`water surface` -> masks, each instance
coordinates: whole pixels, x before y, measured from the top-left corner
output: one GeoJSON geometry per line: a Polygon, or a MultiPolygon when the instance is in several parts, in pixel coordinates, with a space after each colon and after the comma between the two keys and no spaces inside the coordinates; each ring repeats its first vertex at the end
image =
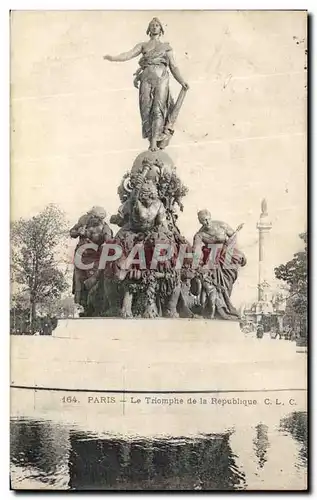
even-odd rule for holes
{"type": "Polygon", "coordinates": [[[231,429],[222,433],[213,433],[210,421],[210,433],[192,437],[132,438],[127,439],[80,429],[74,425],[62,424],[55,420],[37,420],[17,418],[11,420],[11,480],[13,488],[39,488],[81,490],[231,490],[258,489],[305,489],[307,466],[307,413],[298,411],[286,414],[273,425],[260,421],[255,425],[249,425],[239,422],[231,429]]]}

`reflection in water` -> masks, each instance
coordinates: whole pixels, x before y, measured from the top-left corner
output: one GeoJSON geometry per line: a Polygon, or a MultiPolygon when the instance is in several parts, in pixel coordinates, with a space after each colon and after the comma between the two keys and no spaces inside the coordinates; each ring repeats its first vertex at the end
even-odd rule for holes
{"type": "Polygon", "coordinates": [[[68,479],[68,469],[69,433],[66,428],[58,424],[46,422],[37,422],[22,420],[11,421],[10,434],[10,442],[11,464],[13,468],[17,467],[22,468],[24,477],[18,477],[18,480],[26,479],[30,482],[34,481],[39,482],[48,487],[53,486],[63,488],[67,487],[68,479]]]}
{"type": "Polygon", "coordinates": [[[172,489],[182,490],[205,489],[210,490],[221,489],[230,490],[240,486],[243,476],[235,467],[234,460],[229,442],[229,434],[205,436],[190,440],[184,438],[172,440],[134,440],[129,442],[122,440],[91,438],[87,440],[77,433],[70,433],[71,451],[69,460],[70,466],[70,488],[75,489],[172,489]]]}
{"type": "MultiPolygon", "coordinates": [[[[120,439],[109,436],[97,436],[51,422],[24,420],[12,420],[11,429],[11,470],[13,487],[26,487],[25,480],[36,482],[39,487],[81,490],[85,489],[106,490],[232,490],[248,488],[248,464],[241,461],[245,450],[235,448],[233,453],[231,439],[234,434],[227,432],[220,434],[200,435],[193,439],[184,438],[148,439],[120,439]]],[[[298,468],[307,469],[307,429],[306,414],[298,411],[282,419],[276,433],[287,434],[288,438],[300,444],[298,456],[288,456],[292,464],[296,462],[298,468]]],[[[246,440],[251,439],[253,446],[253,460],[256,468],[263,469],[270,463],[269,449],[274,445],[274,433],[269,433],[267,425],[261,423],[244,431],[246,440]]]]}
{"type": "Polygon", "coordinates": [[[298,460],[299,461],[295,464],[299,467],[303,466],[307,468],[307,458],[308,454],[307,445],[308,441],[307,436],[307,416],[306,412],[295,412],[290,415],[286,417],[281,420],[281,429],[291,434],[294,439],[300,444],[298,460]]]}
{"type": "Polygon", "coordinates": [[[255,450],[255,454],[258,460],[258,464],[257,464],[260,469],[263,469],[264,465],[267,460],[267,452],[269,447],[268,430],[268,426],[263,424],[264,423],[260,423],[255,427],[256,433],[256,437],[253,442],[255,450]]]}

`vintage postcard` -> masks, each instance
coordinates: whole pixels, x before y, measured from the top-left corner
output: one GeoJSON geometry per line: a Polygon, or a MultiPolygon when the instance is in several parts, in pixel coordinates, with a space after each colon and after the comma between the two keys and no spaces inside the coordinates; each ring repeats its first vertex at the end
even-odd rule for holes
{"type": "Polygon", "coordinates": [[[307,11],[11,11],[11,306],[10,315],[11,361],[11,489],[18,490],[307,490],[307,11]]]}

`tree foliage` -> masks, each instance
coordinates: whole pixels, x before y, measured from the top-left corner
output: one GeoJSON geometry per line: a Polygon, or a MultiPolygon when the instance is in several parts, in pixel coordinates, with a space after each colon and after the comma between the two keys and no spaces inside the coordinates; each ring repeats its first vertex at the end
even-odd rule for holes
{"type": "Polygon", "coordinates": [[[77,306],[74,301],[74,296],[63,296],[56,300],[52,300],[47,303],[45,303],[43,307],[39,307],[40,314],[46,314],[51,317],[71,318],[76,316],[77,310],[77,306]]]}
{"type": "Polygon", "coordinates": [[[59,267],[59,263],[56,259],[57,247],[60,244],[65,233],[65,223],[64,214],[54,205],[48,205],[44,210],[37,215],[29,219],[20,219],[12,224],[11,230],[12,252],[12,280],[20,285],[20,294],[29,296],[30,312],[30,320],[32,325],[34,321],[37,306],[51,300],[59,299],[61,294],[67,287],[67,283],[65,273],[59,267]]]}
{"type": "Polygon", "coordinates": [[[307,308],[307,233],[303,233],[299,235],[305,244],[304,250],[296,253],[293,258],[285,264],[283,264],[274,269],[276,278],[283,281],[289,285],[290,299],[295,312],[302,314],[306,314],[307,308]]]}

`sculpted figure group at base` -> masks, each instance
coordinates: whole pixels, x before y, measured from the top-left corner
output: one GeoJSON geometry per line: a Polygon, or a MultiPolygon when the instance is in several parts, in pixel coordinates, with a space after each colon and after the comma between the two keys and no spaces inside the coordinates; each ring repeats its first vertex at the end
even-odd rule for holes
{"type": "MultiPolygon", "coordinates": [[[[99,223],[99,237],[91,229],[90,212],[80,218],[77,224],[71,230],[71,236],[80,238],[77,250],[89,241],[97,243],[94,264],[91,271],[74,270],[74,284],[75,301],[83,305],[86,315],[107,315],[125,317],[197,317],[231,319],[238,319],[238,314],[230,300],[233,285],[237,278],[238,268],[245,265],[246,261],[244,254],[236,248],[236,235],[242,226],[235,231],[224,222],[212,220],[209,210],[202,210],[197,214],[201,227],[195,235],[191,245],[181,234],[177,226],[177,204],[182,211],[182,198],[186,195],[187,189],[181,182],[171,161],[167,163],[159,160],[158,154],[149,153],[138,156],[130,173],[125,175],[118,189],[118,193],[122,203],[116,214],[111,216],[110,223],[121,227],[115,235],[104,221],[99,223]],[[120,249],[119,257],[112,261],[110,266],[100,269],[102,249],[110,243],[120,249]],[[92,312],[89,299],[90,295],[99,297],[98,307],[92,312]],[[85,222],[85,230],[80,229],[85,222]]],[[[83,262],[88,263],[92,261],[92,252],[88,248],[87,255],[83,252],[83,262]]]]}
{"type": "Polygon", "coordinates": [[[233,286],[237,278],[238,272],[238,268],[244,266],[246,263],[245,255],[237,248],[235,239],[236,235],[242,228],[243,223],[234,231],[229,225],[224,222],[216,220],[212,220],[209,210],[202,210],[198,212],[198,218],[202,228],[195,234],[193,243],[195,253],[202,253],[201,269],[198,270],[193,281],[193,288],[200,297],[200,301],[201,311],[204,316],[214,319],[216,314],[223,319],[236,319],[239,317],[238,313],[231,303],[230,298],[233,286]],[[212,256],[214,265],[205,269],[204,266],[210,259],[212,256]]]}
{"type": "Polygon", "coordinates": [[[187,242],[177,226],[178,210],[183,211],[183,199],[188,191],[178,176],[172,160],[163,150],[168,144],[174,132],[174,126],[188,88],[176,65],[170,44],[160,41],[165,29],[157,18],[153,18],[146,31],[150,38],[147,42],[138,43],[132,50],[115,56],[105,55],[104,60],[122,62],[140,56],[139,67],[134,76],[134,85],[139,91],[139,104],[142,126],[142,137],[149,139],[149,150],[138,155],[130,171],[125,174],[118,188],[121,205],[116,214],[111,216],[110,223],[120,227],[115,236],[105,220],[106,212],[99,207],[95,207],[81,217],[70,231],[71,238],[79,238],[75,253],[75,264],[73,285],[74,301],[82,306],[86,316],[109,316],[153,318],[158,316],[173,317],[195,317],[237,319],[238,315],[230,300],[233,285],[237,278],[238,268],[246,264],[245,256],[236,248],[236,235],[242,226],[235,231],[224,222],[212,220],[208,210],[202,210],[197,214],[201,227],[191,242],[187,242]],[[182,88],[175,104],[171,95],[169,83],[169,71],[182,88]]]}
{"type": "Polygon", "coordinates": [[[95,206],[86,213],[80,217],[78,221],[70,230],[70,234],[71,238],[78,238],[78,242],[75,251],[75,256],[80,254],[83,248],[85,250],[81,256],[81,260],[85,266],[77,266],[74,261],[73,284],[73,291],[75,303],[81,305],[85,311],[85,315],[97,315],[97,312],[104,309],[103,299],[103,290],[100,290],[101,283],[99,279],[98,263],[101,251],[102,244],[106,241],[112,238],[113,233],[109,225],[105,222],[106,212],[102,207],[95,206]],[[84,248],[91,243],[97,246],[97,251],[93,248],[84,248]],[[93,264],[92,268],[89,264],[93,264]]]}
{"type": "Polygon", "coordinates": [[[175,222],[176,217],[175,204],[181,204],[180,199],[187,191],[173,169],[162,162],[158,157],[150,153],[141,159],[137,158],[134,167],[129,176],[125,178],[118,190],[124,202],[119,209],[117,214],[111,217],[110,221],[122,227],[115,236],[115,242],[123,249],[122,259],[117,261],[116,266],[115,278],[120,281],[123,292],[123,299],[120,313],[124,317],[131,317],[136,314],[145,317],[154,317],[161,316],[174,317],[178,316],[177,307],[180,290],[180,270],[175,269],[175,258],[164,262],[160,262],[159,248],[168,248],[169,253],[177,255],[179,244],[184,240],[181,236],[175,222]],[[141,262],[133,263],[137,255],[141,262]]]}

